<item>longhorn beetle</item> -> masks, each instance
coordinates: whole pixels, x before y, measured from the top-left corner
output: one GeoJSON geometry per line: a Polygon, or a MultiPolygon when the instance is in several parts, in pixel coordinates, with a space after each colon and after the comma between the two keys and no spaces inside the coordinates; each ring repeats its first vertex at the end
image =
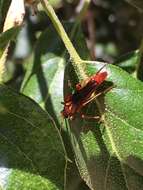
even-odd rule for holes
{"type": "MultiPolygon", "coordinates": [[[[61,113],[64,118],[68,118],[72,119],[75,117],[76,113],[80,113],[82,107],[83,107],[94,99],[98,96],[102,94],[103,92],[96,93],[97,88],[106,80],[107,76],[108,75],[106,71],[102,72],[100,71],[104,68],[102,67],[98,72],[90,77],[86,80],[81,82],[76,85],[76,89],[74,93],[72,94],[67,95],[64,100],[64,107],[61,113]]],[[[82,117],[84,118],[84,116],[82,113],[82,117]]],[[[97,118],[99,118],[98,115],[97,118]]],[[[96,118],[95,116],[94,118],[96,118]]]]}

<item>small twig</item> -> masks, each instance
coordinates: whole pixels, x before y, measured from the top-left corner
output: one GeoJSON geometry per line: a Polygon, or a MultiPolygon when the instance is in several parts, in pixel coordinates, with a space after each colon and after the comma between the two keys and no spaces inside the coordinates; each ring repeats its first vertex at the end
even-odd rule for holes
{"type": "Polygon", "coordinates": [[[95,52],[95,39],[96,41],[95,34],[95,27],[93,13],[92,11],[88,11],[87,18],[88,29],[89,37],[89,46],[91,57],[94,61],[96,57],[95,52]]]}
{"type": "Polygon", "coordinates": [[[80,0],[80,1],[76,9],[77,15],[78,13],[77,20],[81,21],[84,17],[86,13],[91,0],[80,0]]]}
{"type": "Polygon", "coordinates": [[[139,53],[137,63],[137,78],[141,80],[143,80],[143,39],[142,37],[141,43],[139,49],[139,53]]]}

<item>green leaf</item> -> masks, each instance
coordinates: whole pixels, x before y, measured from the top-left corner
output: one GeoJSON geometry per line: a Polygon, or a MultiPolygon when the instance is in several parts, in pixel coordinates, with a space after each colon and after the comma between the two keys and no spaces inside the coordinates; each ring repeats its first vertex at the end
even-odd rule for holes
{"type": "Polygon", "coordinates": [[[1,164],[0,171],[0,178],[4,189],[13,190],[22,190],[26,189],[37,190],[41,189],[44,190],[58,190],[56,189],[63,190],[64,188],[64,181],[66,161],[65,156],[66,158],[65,152],[61,138],[56,126],[52,118],[44,111],[32,100],[25,96],[17,93],[13,91],[6,86],[0,85],[0,166],[1,164]]]}
{"type": "Polygon", "coordinates": [[[20,27],[14,27],[0,34],[0,58],[2,56],[3,52],[7,46],[9,42],[15,38],[18,33],[20,29],[20,27]]]}
{"type": "MultiPolygon", "coordinates": [[[[102,115],[102,122],[100,123],[96,120],[81,119],[81,117],[77,114],[75,119],[71,121],[67,121],[67,125],[69,130],[69,134],[71,138],[72,145],[75,155],[77,164],[81,175],[91,189],[97,189],[95,190],[106,189],[127,190],[134,189],[138,190],[142,189],[143,179],[143,173],[141,168],[143,167],[143,140],[142,142],[143,134],[143,96],[143,83],[131,77],[129,74],[117,67],[112,65],[108,65],[104,68],[108,73],[108,80],[106,85],[112,82],[114,86],[109,92],[99,98],[96,99],[96,106],[94,100],[87,107],[81,111],[86,111],[86,115],[94,116],[96,111],[102,115]]],[[[91,75],[95,74],[104,64],[87,64],[87,72],[91,75]]],[[[69,66],[65,75],[72,78],[73,74],[72,70],[69,66]]]]}
{"type": "Polygon", "coordinates": [[[121,56],[121,57],[118,58],[114,64],[119,66],[124,69],[128,71],[129,70],[135,70],[138,62],[139,51],[137,50],[135,51],[133,51],[121,56]]]}

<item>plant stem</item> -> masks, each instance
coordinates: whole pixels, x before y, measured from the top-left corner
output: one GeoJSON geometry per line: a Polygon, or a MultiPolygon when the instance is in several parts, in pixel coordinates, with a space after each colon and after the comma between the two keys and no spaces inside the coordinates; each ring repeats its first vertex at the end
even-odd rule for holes
{"type": "Polygon", "coordinates": [[[80,0],[78,7],[77,5],[76,12],[78,13],[77,20],[81,21],[84,17],[86,12],[87,12],[87,10],[91,0],[80,0]]]}
{"type": "Polygon", "coordinates": [[[65,45],[65,46],[69,53],[72,61],[72,64],[75,70],[76,74],[80,76],[80,78],[84,79],[87,78],[87,77],[84,67],[83,61],[78,54],[70,40],[62,25],[55,12],[53,8],[47,0],[40,0],[42,5],[45,10],[47,14],[50,18],[55,28],[62,40],[65,45]]]}
{"type": "Polygon", "coordinates": [[[138,57],[137,64],[137,78],[143,81],[143,73],[142,75],[143,71],[143,36],[141,42],[139,49],[138,57]]]}

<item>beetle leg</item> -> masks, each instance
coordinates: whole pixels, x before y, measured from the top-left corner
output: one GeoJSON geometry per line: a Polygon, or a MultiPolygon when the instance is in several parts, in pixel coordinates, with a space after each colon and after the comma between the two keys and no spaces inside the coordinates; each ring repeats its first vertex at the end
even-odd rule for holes
{"type": "Polygon", "coordinates": [[[96,98],[102,94],[101,92],[95,95],[95,93],[92,93],[94,94],[90,96],[87,100],[87,101],[82,104],[82,106],[84,106],[96,98]]]}
{"type": "Polygon", "coordinates": [[[88,100],[81,105],[84,106],[99,96],[106,93],[111,90],[114,86],[110,86],[110,87],[101,92],[100,92],[96,94],[94,93],[87,99],[88,100]]]}
{"type": "Polygon", "coordinates": [[[99,120],[100,118],[100,116],[92,116],[86,115],[82,113],[81,112],[81,117],[84,119],[92,119],[99,120]]]}

